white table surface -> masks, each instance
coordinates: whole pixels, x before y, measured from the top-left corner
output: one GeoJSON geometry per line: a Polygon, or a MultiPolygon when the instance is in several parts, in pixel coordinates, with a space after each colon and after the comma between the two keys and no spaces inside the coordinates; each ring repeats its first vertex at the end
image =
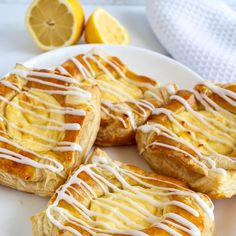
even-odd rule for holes
{"type": "MultiPolygon", "coordinates": [[[[27,8],[27,4],[0,4],[0,72],[0,76],[4,75],[12,69],[16,63],[21,63],[43,52],[35,45],[26,29],[25,22],[25,13],[27,8]]],[[[131,45],[137,46],[157,51],[162,53],[166,53],[152,32],[148,22],[146,18],[144,6],[102,6],[118,19],[129,31],[131,38],[131,45]]],[[[87,18],[95,8],[95,6],[86,6],[84,7],[86,18],[87,18]]],[[[83,43],[83,39],[81,39],[79,43],[83,43]]]]}

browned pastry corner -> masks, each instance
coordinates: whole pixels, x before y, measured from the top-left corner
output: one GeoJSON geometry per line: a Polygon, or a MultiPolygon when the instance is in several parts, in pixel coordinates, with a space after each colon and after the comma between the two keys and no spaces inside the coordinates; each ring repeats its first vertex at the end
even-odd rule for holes
{"type": "Polygon", "coordinates": [[[75,168],[79,166],[83,159],[90,149],[94,142],[99,128],[100,120],[100,94],[99,89],[95,86],[85,85],[81,86],[78,82],[70,76],[54,71],[44,70],[28,69],[18,64],[13,72],[0,81],[0,110],[1,114],[0,125],[0,183],[7,186],[23,191],[29,192],[44,196],[51,196],[60,185],[64,183],[69,173],[75,168]]]}
{"type": "Polygon", "coordinates": [[[169,84],[165,86],[159,86],[155,80],[148,77],[139,75],[131,71],[119,58],[112,56],[107,56],[105,53],[98,50],[93,50],[85,54],[80,54],[71,58],[57,68],[61,72],[70,74],[80,82],[90,84],[97,84],[101,91],[102,95],[102,107],[101,124],[96,141],[96,145],[105,146],[126,145],[135,143],[135,136],[136,128],[141,125],[144,124],[154,108],[158,107],[167,101],[170,95],[175,93],[176,89],[177,89],[175,84],[169,84]]]}
{"type": "Polygon", "coordinates": [[[95,149],[85,165],[81,165],[70,177],[64,185],[62,185],[50,200],[46,209],[40,212],[32,218],[33,230],[33,236],[70,236],[76,235],[81,236],[104,235],[123,236],[127,235],[138,236],[168,236],[173,235],[180,236],[209,236],[213,235],[214,226],[213,205],[209,197],[203,194],[194,192],[189,189],[180,181],[148,172],[131,165],[111,160],[106,153],[99,149],[95,149]]]}
{"type": "Polygon", "coordinates": [[[226,84],[200,83],[191,90],[181,90],[171,97],[169,102],[160,108],[155,109],[145,125],[139,127],[136,136],[139,152],[155,171],[158,173],[183,180],[189,184],[193,189],[207,194],[213,198],[221,198],[230,197],[236,193],[236,147],[236,83],[226,84]]]}

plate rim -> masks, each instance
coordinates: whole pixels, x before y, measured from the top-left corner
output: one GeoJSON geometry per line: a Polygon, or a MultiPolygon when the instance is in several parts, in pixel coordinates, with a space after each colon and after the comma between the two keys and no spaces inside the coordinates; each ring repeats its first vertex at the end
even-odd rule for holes
{"type": "MultiPolygon", "coordinates": [[[[27,61],[23,62],[23,65],[32,68],[34,63],[34,61],[40,60],[49,55],[54,54],[59,54],[70,50],[73,48],[80,48],[89,50],[97,47],[102,49],[105,48],[112,48],[118,49],[121,48],[126,48],[127,50],[131,50],[138,51],[143,53],[150,54],[153,56],[159,57],[160,59],[165,61],[178,67],[193,75],[198,81],[204,81],[202,77],[197,73],[185,65],[180,62],[175,60],[175,59],[155,51],[148,49],[140,47],[130,45],[100,44],[76,44],[78,45],[74,45],[66,47],[60,48],[45,52],[33,57],[27,61]]],[[[76,56],[76,51],[75,54],[76,56]]]]}

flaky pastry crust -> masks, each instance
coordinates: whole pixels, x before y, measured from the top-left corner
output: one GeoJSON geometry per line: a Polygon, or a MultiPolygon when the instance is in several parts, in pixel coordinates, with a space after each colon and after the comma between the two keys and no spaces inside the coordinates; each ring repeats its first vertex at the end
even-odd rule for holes
{"type": "Polygon", "coordinates": [[[87,86],[82,87],[71,77],[55,71],[43,70],[30,70],[18,64],[13,73],[0,80],[0,111],[1,115],[0,128],[0,183],[13,188],[43,196],[51,196],[60,185],[64,183],[67,177],[73,169],[79,166],[83,159],[87,154],[94,142],[100,125],[100,90],[95,86],[87,86]]]}
{"type": "Polygon", "coordinates": [[[181,90],[171,97],[169,102],[165,105],[158,109],[154,110],[147,123],[138,129],[136,136],[139,152],[156,172],[162,174],[182,180],[188,183],[193,189],[207,194],[214,199],[230,197],[236,193],[236,164],[235,160],[236,154],[235,150],[236,144],[236,83],[225,84],[199,83],[193,90],[181,90]]]}
{"type": "Polygon", "coordinates": [[[96,144],[100,146],[112,146],[134,144],[136,128],[145,123],[151,112],[156,107],[158,107],[167,101],[169,96],[175,92],[177,88],[175,84],[171,84],[164,86],[159,86],[155,80],[145,76],[139,75],[131,71],[119,58],[112,56],[108,56],[103,52],[94,49],[86,54],[80,54],[71,58],[57,68],[62,72],[68,73],[79,80],[80,82],[94,84],[98,84],[102,94],[102,105],[101,122],[100,127],[96,141],[96,144]]]}
{"type": "Polygon", "coordinates": [[[47,208],[36,215],[32,217],[33,231],[33,236],[76,235],[88,236],[91,235],[134,235],[148,236],[181,235],[185,236],[190,235],[208,236],[212,235],[214,227],[213,206],[211,201],[208,196],[200,193],[195,193],[187,188],[185,184],[180,181],[148,172],[131,165],[111,160],[106,153],[97,148],[89,158],[87,164],[82,166],[72,174],[68,180],[55,194],[49,202],[47,208]]]}

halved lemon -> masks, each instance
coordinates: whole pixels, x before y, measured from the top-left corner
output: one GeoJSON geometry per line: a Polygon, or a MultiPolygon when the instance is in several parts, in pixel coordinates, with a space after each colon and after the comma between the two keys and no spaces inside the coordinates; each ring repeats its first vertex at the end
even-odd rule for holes
{"type": "Polygon", "coordinates": [[[89,18],[85,28],[85,36],[86,42],[91,43],[96,43],[115,44],[127,44],[129,41],[129,36],[127,30],[119,23],[120,22],[102,8],[97,8],[92,14],[89,18]]]}
{"type": "Polygon", "coordinates": [[[82,34],[84,23],[84,13],[82,8],[78,0],[34,0],[29,7],[26,14],[26,24],[29,31],[32,37],[35,42],[41,49],[45,50],[49,50],[60,47],[65,46],[72,45],[78,41],[82,34]]]}

